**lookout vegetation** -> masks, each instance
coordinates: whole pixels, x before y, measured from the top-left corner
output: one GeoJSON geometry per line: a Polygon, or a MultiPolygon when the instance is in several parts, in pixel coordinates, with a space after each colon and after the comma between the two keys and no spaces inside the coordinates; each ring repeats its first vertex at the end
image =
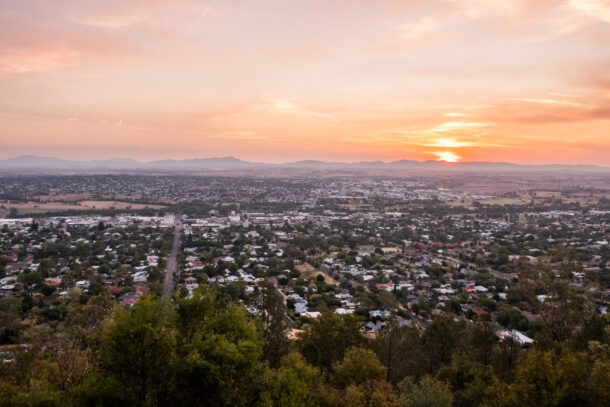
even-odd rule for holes
{"type": "Polygon", "coordinates": [[[422,331],[407,327],[390,326],[374,338],[365,337],[360,331],[362,323],[356,316],[327,313],[311,321],[299,332],[290,332],[284,321],[284,303],[271,286],[262,286],[255,293],[256,314],[249,313],[237,293],[221,288],[200,287],[190,298],[177,296],[174,301],[151,294],[145,296],[130,310],[115,306],[109,293],[102,291],[94,296],[72,291],[47,322],[38,324],[35,320],[15,321],[10,315],[19,312],[21,304],[4,301],[0,312],[2,336],[18,328],[9,324],[21,324],[21,345],[3,346],[0,367],[0,406],[330,406],[369,407],[402,406],[414,407],[475,406],[610,406],[610,333],[608,317],[582,312],[579,329],[568,335],[556,336],[552,318],[542,329],[533,346],[525,349],[515,342],[498,340],[490,323],[468,323],[438,316],[422,331]]]}

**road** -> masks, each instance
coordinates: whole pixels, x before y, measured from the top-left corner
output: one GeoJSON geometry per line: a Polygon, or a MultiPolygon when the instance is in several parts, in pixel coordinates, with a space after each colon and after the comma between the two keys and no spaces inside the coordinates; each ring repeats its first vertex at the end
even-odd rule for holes
{"type": "Polygon", "coordinates": [[[174,275],[177,269],[177,255],[181,245],[181,241],[182,223],[180,215],[176,214],[174,224],[174,234],[173,245],[171,250],[168,256],[166,261],[166,265],[165,276],[163,286],[163,295],[169,295],[171,296],[174,290],[174,275]]]}

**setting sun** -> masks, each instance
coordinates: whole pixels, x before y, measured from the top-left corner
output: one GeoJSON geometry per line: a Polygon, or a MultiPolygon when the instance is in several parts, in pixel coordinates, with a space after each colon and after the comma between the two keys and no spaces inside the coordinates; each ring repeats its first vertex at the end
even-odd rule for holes
{"type": "Polygon", "coordinates": [[[449,151],[446,151],[442,152],[434,152],[433,154],[437,156],[438,158],[437,160],[451,163],[458,162],[460,161],[461,157],[454,153],[449,151]]]}

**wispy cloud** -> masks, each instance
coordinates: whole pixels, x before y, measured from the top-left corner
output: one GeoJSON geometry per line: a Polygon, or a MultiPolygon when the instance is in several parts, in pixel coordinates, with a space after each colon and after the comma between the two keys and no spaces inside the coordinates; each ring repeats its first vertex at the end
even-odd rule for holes
{"type": "Polygon", "coordinates": [[[486,127],[493,126],[495,123],[485,122],[474,122],[454,121],[446,122],[439,125],[431,129],[432,132],[449,132],[466,130],[470,129],[486,127]]]}
{"type": "Polygon", "coordinates": [[[465,141],[458,141],[454,139],[448,138],[440,138],[433,140],[432,143],[426,144],[424,145],[438,147],[453,148],[468,147],[473,145],[473,143],[465,141]]]}
{"type": "Polygon", "coordinates": [[[73,50],[66,48],[52,48],[48,49],[15,51],[5,51],[0,54],[0,70],[9,73],[24,73],[45,71],[61,67],[72,66],[78,64],[78,54],[73,50]]]}
{"type": "Polygon", "coordinates": [[[399,37],[411,40],[419,37],[435,29],[440,27],[446,21],[446,17],[442,15],[428,15],[430,16],[425,16],[416,21],[410,21],[402,25],[399,29],[399,37]]]}
{"type": "Polygon", "coordinates": [[[150,21],[150,19],[140,15],[130,14],[132,15],[118,15],[108,16],[88,15],[90,16],[83,15],[70,17],[69,20],[74,23],[87,26],[117,30],[124,29],[134,26],[136,24],[150,21]]]}
{"type": "Polygon", "coordinates": [[[569,3],[570,6],[592,18],[608,23],[610,23],[610,1],[604,0],[570,0],[569,3]]]}
{"type": "Polygon", "coordinates": [[[266,135],[260,135],[253,131],[223,131],[223,132],[216,134],[211,135],[210,138],[214,139],[223,140],[232,140],[255,141],[269,141],[270,137],[266,135]]]}
{"type": "Polygon", "coordinates": [[[548,105],[568,106],[577,107],[584,107],[583,103],[555,99],[535,98],[512,98],[509,100],[524,102],[541,104],[548,105]]]}
{"type": "Polygon", "coordinates": [[[570,94],[564,93],[550,92],[549,95],[558,97],[567,98],[582,98],[585,96],[583,95],[570,94]]]}
{"type": "Polygon", "coordinates": [[[213,3],[209,3],[205,8],[199,15],[196,21],[195,20],[195,24],[199,24],[210,12],[212,9],[212,7],[213,3]]]}
{"type": "Polygon", "coordinates": [[[289,99],[271,98],[267,99],[263,105],[265,110],[271,113],[282,114],[300,115],[311,116],[328,119],[336,121],[336,118],[331,114],[310,110],[297,106],[294,102],[289,99]]]}

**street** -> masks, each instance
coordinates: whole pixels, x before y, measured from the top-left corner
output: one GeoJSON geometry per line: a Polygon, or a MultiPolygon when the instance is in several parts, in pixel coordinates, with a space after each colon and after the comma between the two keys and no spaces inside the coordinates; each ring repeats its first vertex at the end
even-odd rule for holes
{"type": "Polygon", "coordinates": [[[167,258],[166,265],[165,276],[163,286],[163,295],[172,295],[174,288],[174,275],[177,269],[177,255],[181,245],[181,241],[182,223],[180,215],[176,214],[174,224],[174,236],[173,245],[171,250],[167,258]]]}

